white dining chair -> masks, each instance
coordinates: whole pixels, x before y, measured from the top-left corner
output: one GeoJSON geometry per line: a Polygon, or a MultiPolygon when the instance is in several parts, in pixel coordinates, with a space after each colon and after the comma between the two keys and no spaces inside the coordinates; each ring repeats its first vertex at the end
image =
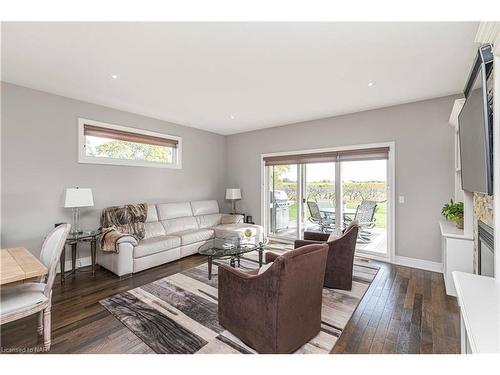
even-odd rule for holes
{"type": "Polygon", "coordinates": [[[38,333],[43,336],[44,348],[47,352],[50,348],[51,342],[51,302],[52,288],[56,274],[56,267],[64,247],[70,228],[70,224],[62,224],[51,231],[47,236],[43,244],[40,256],[40,261],[48,268],[48,273],[38,282],[25,283],[10,287],[2,287],[0,301],[0,325],[37,313],[39,313],[38,322],[38,333]]]}

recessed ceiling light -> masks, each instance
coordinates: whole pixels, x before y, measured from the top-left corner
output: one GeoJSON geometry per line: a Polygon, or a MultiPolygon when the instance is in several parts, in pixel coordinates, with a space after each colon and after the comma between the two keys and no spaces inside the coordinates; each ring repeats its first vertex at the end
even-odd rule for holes
{"type": "Polygon", "coordinates": [[[230,117],[230,119],[235,119],[235,115],[231,114],[230,117]]]}
{"type": "Polygon", "coordinates": [[[113,75],[112,73],[111,78],[115,80],[119,78],[118,75],[114,74],[113,75]]]}
{"type": "Polygon", "coordinates": [[[368,87],[373,87],[375,84],[375,82],[368,82],[368,87]]]}

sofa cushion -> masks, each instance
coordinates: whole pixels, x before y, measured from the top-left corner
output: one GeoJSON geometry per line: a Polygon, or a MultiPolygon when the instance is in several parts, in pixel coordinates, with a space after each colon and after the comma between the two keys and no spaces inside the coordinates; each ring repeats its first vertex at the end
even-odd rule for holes
{"type": "Polygon", "coordinates": [[[138,245],[134,247],[133,257],[138,258],[173,249],[180,247],[181,241],[180,237],[176,236],[160,236],[141,240],[138,245]]]}
{"type": "Polygon", "coordinates": [[[197,242],[206,241],[214,237],[214,230],[210,229],[197,229],[195,230],[189,230],[181,232],[176,233],[175,235],[181,237],[181,246],[192,244],[197,242]]]}
{"type": "Polygon", "coordinates": [[[218,225],[221,224],[221,217],[224,215],[216,213],[218,214],[212,214],[202,215],[196,216],[196,218],[199,228],[210,228],[218,225]]]}
{"type": "Polygon", "coordinates": [[[155,221],[157,222],[146,222],[145,225],[145,236],[144,238],[146,239],[154,237],[162,236],[166,235],[166,232],[164,227],[161,222],[155,221]]]}
{"type": "Polygon", "coordinates": [[[153,204],[148,204],[147,216],[145,221],[146,223],[151,222],[157,222],[158,220],[157,210],[155,205],[153,204]]]}
{"type": "Polygon", "coordinates": [[[261,226],[257,225],[241,223],[235,224],[223,224],[216,226],[213,228],[215,232],[215,237],[220,238],[227,238],[236,236],[243,237],[246,229],[251,229],[256,237],[257,240],[261,242],[263,241],[263,230],[261,226]]]}
{"type": "Polygon", "coordinates": [[[165,220],[193,216],[190,202],[181,202],[179,203],[165,203],[156,205],[159,220],[165,220]]]}
{"type": "Polygon", "coordinates": [[[192,201],[191,203],[192,211],[194,216],[202,215],[215,214],[219,213],[219,209],[218,202],[215,200],[204,200],[202,201],[192,201]]]}
{"type": "Polygon", "coordinates": [[[161,223],[165,229],[167,235],[182,231],[189,230],[198,229],[198,224],[196,218],[192,216],[187,216],[189,217],[184,217],[161,221],[161,223]]]}

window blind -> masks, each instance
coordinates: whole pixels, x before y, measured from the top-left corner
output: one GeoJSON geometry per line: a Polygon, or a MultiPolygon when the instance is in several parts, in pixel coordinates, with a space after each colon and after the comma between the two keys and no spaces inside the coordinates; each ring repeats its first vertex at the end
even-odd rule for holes
{"type": "Polygon", "coordinates": [[[84,124],[84,136],[92,136],[124,141],[169,147],[177,148],[178,141],[174,139],[158,137],[118,130],[90,125],[84,124]]]}
{"type": "Polygon", "coordinates": [[[379,160],[388,160],[389,147],[379,147],[377,148],[360,149],[340,151],[332,151],[312,153],[303,153],[286,155],[272,156],[267,156],[263,158],[266,166],[279,165],[302,164],[320,163],[346,161],[356,161],[379,160]]]}

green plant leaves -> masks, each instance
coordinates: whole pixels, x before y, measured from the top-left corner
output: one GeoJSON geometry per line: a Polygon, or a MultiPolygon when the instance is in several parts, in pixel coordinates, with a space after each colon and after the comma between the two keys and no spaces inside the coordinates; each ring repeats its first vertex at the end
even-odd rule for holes
{"type": "Polygon", "coordinates": [[[463,202],[453,202],[453,199],[451,199],[450,202],[445,204],[442,209],[441,214],[447,219],[455,222],[459,221],[464,218],[463,217],[463,202]]]}

